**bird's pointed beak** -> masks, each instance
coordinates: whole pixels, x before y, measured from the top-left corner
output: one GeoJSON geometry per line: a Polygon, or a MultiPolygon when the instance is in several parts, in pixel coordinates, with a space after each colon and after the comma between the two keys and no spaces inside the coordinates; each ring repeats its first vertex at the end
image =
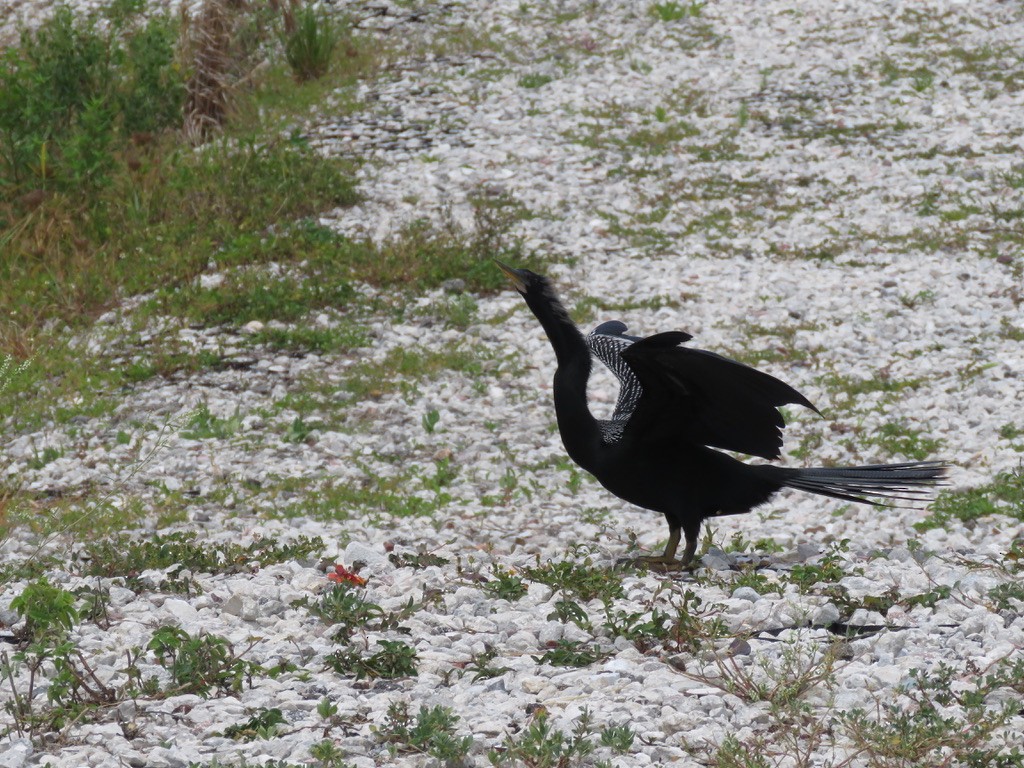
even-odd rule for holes
{"type": "Polygon", "coordinates": [[[515,269],[495,259],[495,263],[504,274],[509,278],[516,290],[522,293],[526,293],[526,284],[520,270],[515,269]]]}

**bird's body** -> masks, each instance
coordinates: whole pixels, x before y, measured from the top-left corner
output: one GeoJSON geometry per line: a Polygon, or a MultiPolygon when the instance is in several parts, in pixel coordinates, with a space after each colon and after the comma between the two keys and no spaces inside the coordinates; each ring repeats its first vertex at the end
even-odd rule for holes
{"type": "Polygon", "coordinates": [[[694,555],[701,523],[711,516],[744,513],[763,503],[785,486],[837,498],[876,505],[893,500],[917,500],[942,478],[946,467],[941,461],[840,468],[794,469],[739,461],[720,449],[776,460],[781,452],[783,419],[777,407],[793,403],[815,410],[813,405],[789,385],[750,367],[708,351],[679,346],[692,337],[682,332],[661,333],[643,339],[625,335],[626,326],[616,321],[603,324],[585,338],[569,317],[547,279],[526,270],[518,270],[498,264],[515,285],[543,327],[556,354],[553,394],[559,431],[569,457],[615,495],[638,506],[664,514],[671,533],[663,555],[645,560],[668,565],[689,565],[694,555]],[[597,420],[589,410],[586,393],[594,355],[603,361],[620,381],[620,394],[611,420],[597,420]],[[681,534],[685,535],[686,547],[681,564],[674,559],[681,534]]]}

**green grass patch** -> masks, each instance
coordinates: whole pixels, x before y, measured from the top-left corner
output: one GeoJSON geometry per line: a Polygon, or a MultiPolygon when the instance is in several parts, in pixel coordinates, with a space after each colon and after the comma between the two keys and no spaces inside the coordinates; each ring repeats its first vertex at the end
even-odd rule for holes
{"type": "MultiPolygon", "coordinates": [[[[272,132],[250,115],[264,114],[259,78],[254,88],[238,92],[224,140],[197,151],[183,142],[184,74],[177,57],[184,55],[176,19],[156,16],[145,24],[99,26],[63,7],[36,31],[23,33],[20,44],[7,50],[0,65],[0,248],[0,277],[6,288],[0,297],[0,348],[22,358],[53,343],[41,330],[54,320],[78,328],[125,295],[186,283],[206,268],[210,259],[247,262],[245,246],[274,226],[355,201],[349,164],[312,153],[300,137],[280,138],[280,119],[272,132]]],[[[241,68],[250,52],[264,43],[271,24],[255,10],[236,26],[240,38],[231,50],[241,68]]],[[[309,104],[321,99],[334,80],[315,93],[312,87],[300,89],[309,104]]],[[[278,108],[269,112],[282,118],[298,98],[277,98],[278,108]]],[[[359,58],[354,68],[367,66],[359,58]]]]}
{"type": "Polygon", "coordinates": [[[688,2],[677,2],[673,0],[669,0],[665,2],[653,3],[649,9],[649,14],[664,22],[678,21],[690,17],[699,17],[706,3],[700,0],[692,0],[688,2]]]}
{"type": "Polygon", "coordinates": [[[832,372],[820,377],[819,382],[834,396],[840,396],[844,399],[850,401],[867,394],[879,392],[894,396],[903,391],[915,389],[921,385],[921,379],[894,379],[886,371],[882,370],[869,377],[863,378],[846,376],[832,372]]]}
{"type": "Polygon", "coordinates": [[[347,648],[339,650],[325,657],[329,667],[339,674],[347,676],[353,676],[358,680],[365,678],[374,679],[389,679],[413,677],[417,676],[417,654],[413,647],[401,641],[380,640],[379,650],[374,653],[365,652],[355,648],[347,648]]]}
{"type": "Polygon", "coordinates": [[[307,353],[328,354],[346,351],[365,346],[369,343],[369,338],[362,327],[352,322],[344,322],[336,326],[326,328],[302,326],[283,328],[267,328],[256,333],[251,338],[255,343],[262,344],[272,349],[293,353],[307,353]]]}
{"type": "Polygon", "coordinates": [[[941,492],[931,506],[931,516],[915,524],[915,528],[921,532],[936,528],[944,528],[950,525],[970,524],[979,518],[995,514],[1000,514],[1024,521],[1024,474],[1019,469],[998,474],[991,482],[975,487],[962,490],[941,492]]]}
{"type": "Polygon", "coordinates": [[[169,696],[192,693],[206,698],[216,693],[240,692],[245,682],[264,670],[259,665],[241,658],[229,641],[220,636],[201,633],[194,636],[175,626],[165,625],[156,630],[147,648],[155,654],[157,660],[169,673],[171,681],[164,694],[169,696]]]}
{"type": "Polygon", "coordinates": [[[631,133],[625,140],[625,146],[635,148],[654,155],[662,155],[678,145],[684,139],[699,135],[700,131],[693,125],[685,121],[681,121],[654,128],[641,128],[631,133]]]}
{"type": "Polygon", "coordinates": [[[290,503],[273,512],[273,516],[286,517],[308,516],[315,519],[342,520],[360,516],[374,519],[383,514],[395,517],[430,516],[453,501],[448,487],[458,475],[458,468],[448,459],[438,459],[424,468],[419,465],[404,467],[393,473],[386,473],[363,467],[365,474],[361,480],[327,484],[315,489],[299,486],[293,481],[284,483],[281,489],[290,493],[301,492],[301,499],[290,503]]]}
{"type": "Polygon", "coordinates": [[[83,571],[88,575],[108,577],[136,575],[144,570],[169,568],[175,566],[199,573],[232,573],[247,572],[254,567],[306,559],[321,552],[325,545],[321,539],[302,537],[290,542],[279,542],[269,539],[259,539],[247,545],[230,542],[214,543],[199,541],[194,533],[158,533],[144,540],[124,534],[100,541],[87,543],[82,551],[83,571]]]}
{"type": "Polygon", "coordinates": [[[375,631],[385,631],[391,629],[399,629],[401,621],[408,617],[417,608],[411,599],[400,611],[385,611],[378,605],[369,601],[365,596],[363,588],[342,582],[322,594],[318,601],[306,598],[296,602],[292,606],[304,608],[334,628],[332,638],[339,642],[348,642],[356,632],[375,631]]]}
{"type": "Polygon", "coordinates": [[[538,89],[553,81],[554,77],[550,75],[541,73],[531,73],[521,77],[518,81],[519,86],[526,89],[538,89]]]}
{"type": "Polygon", "coordinates": [[[23,30],[19,45],[5,49],[0,66],[0,198],[8,204],[27,194],[57,192],[76,194],[104,186],[123,159],[118,156],[132,135],[169,128],[180,120],[186,85],[175,60],[176,24],[168,17],[155,15],[139,28],[128,29],[115,24],[102,29],[91,19],[77,15],[66,5],[58,5],[53,15],[33,31],[23,30]]]}
{"type": "Polygon", "coordinates": [[[380,362],[359,362],[348,369],[346,379],[342,386],[357,400],[379,397],[387,393],[396,391],[411,393],[416,391],[416,382],[436,377],[449,370],[470,375],[477,379],[483,374],[489,359],[485,351],[456,344],[440,350],[423,351],[414,348],[396,347],[380,362]]]}
{"type": "Polygon", "coordinates": [[[389,707],[384,724],[377,732],[377,738],[387,744],[392,754],[419,754],[431,757],[443,765],[465,765],[474,741],[472,736],[457,736],[456,725],[460,718],[449,708],[440,706],[428,707],[422,705],[414,718],[405,702],[394,702],[389,707]]]}
{"type": "Polygon", "coordinates": [[[232,437],[241,426],[242,418],[238,412],[226,417],[217,417],[209,411],[207,403],[203,402],[193,412],[180,433],[183,438],[193,440],[201,440],[214,439],[223,440],[232,437]]]}
{"type": "Polygon", "coordinates": [[[318,156],[298,142],[258,143],[252,140],[233,147],[214,147],[198,154],[169,147],[162,155],[153,150],[152,167],[138,179],[119,177],[86,204],[57,192],[15,225],[7,249],[9,257],[0,261],[0,277],[9,288],[0,300],[3,316],[18,318],[17,326],[8,321],[7,333],[0,337],[8,348],[21,341],[14,354],[32,350],[31,338],[47,320],[58,318],[73,325],[81,323],[125,295],[147,292],[158,287],[190,284],[223,246],[222,264],[248,260],[248,251],[240,247],[275,221],[288,221],[355,200],[354,185],[344,165],[318,156]]]}
{"type": "Polygon", "coordinates": [[[322,10],[310,4],[296,8],[288,5],[284,6],[284,31],[282,35],[282,44],[286,60],[295,78],[299,82],[317,79],[325,75],[330,68],[335,50],[347,35],[347,28],[322,10]]]}
{"type": "Polygon", "coordinates": [[[876,445],[891,456],[902,456],[912,460],[923,460],[934,456],[944,445],[943,441],[934,438],[922,437],[922,430],[918,430],[899,422],[890,421],[882,424],[879,428],[866,437],[864,443],[872,445],[876,445]]]}
{"type": "Polygon", "coordinates": [[[585,667],[608,657],[610,653],[595,645],[562,639],[557,641],[541,655],[531,657],[539,664],[547,664],[552,666],[571,667],[585,667]]]}
{"type": "Polygon", "coordinates": [[[561,562],[550,562],[525,570],[524,575],[528,580],[544,584],[566,595],[570,595],[584,601],[589,601],[595,599],[610,600],[624,596],[621,571],[596,567],[587,562],[581,564],[570,561],[561,562]]]}

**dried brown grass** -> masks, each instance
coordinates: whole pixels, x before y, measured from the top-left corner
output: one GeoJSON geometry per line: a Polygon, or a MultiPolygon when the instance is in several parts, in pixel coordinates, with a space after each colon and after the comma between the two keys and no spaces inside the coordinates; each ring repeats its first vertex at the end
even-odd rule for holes
{"type": "Polygon", "coordinates": [[[183,4],[182,9],[181,41],[180,50],[189,61],[191,72],[187,82],[187,95],[184,110],[183,131],[193,145],[202,144],[222,126],[227,116],[232,87],[232,43],[236,26],[235,11],[241,4],[227,0],[207,0],[195,19],[190,19],[183,4]]]}

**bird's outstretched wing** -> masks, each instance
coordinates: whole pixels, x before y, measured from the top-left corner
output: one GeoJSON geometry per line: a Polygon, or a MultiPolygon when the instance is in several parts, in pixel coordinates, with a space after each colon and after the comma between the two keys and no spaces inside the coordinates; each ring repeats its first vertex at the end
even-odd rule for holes
{"type": "Polygon", "coordinates": [[[626,335],[627,326],[619,320],[604,322],[592,330],[586,337],[586,342],[593,356],[597,357],[618,379],[620,387],[611,422],[624,423],[632,414],[641,393],[640,383],[633,371],[621,356],[623,350],[641,339],[637,336],[626,335]]]}
{"type": "Polygon", "coordinates": [[[622,440],[634,437],[648,442],[685,440],[697,444],[772,459],[780,457],[784,421],[777,407],[787,404],[798,404],[818,412],[809,401],[789,385],[746,365],[707,351],[678,346],[692,337],[682,332],[664,332],[636,341],[620,349],[620,358],[631,370],[640,388],[631,416],[623,431],[622,440]]]}

